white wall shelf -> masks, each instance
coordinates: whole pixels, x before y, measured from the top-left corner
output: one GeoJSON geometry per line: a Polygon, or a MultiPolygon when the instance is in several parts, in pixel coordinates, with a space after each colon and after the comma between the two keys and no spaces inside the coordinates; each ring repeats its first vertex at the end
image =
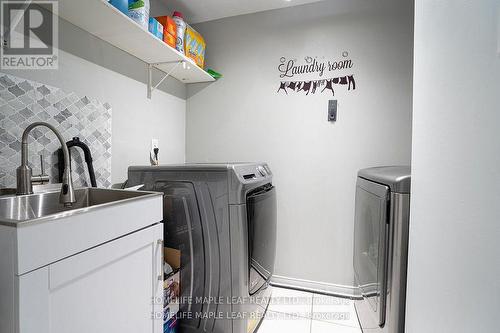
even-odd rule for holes
{"type": "MultiPolygon", "coordinates": [[[[135,22],[104,0],[58,0],[58,16],[81,28],[93,35],[153,66],[158,69],[184,83],[199,83],[216,81],[206,71],[199,67],[190,59],[154,36],[135,22]],[[175,66],[184,61],[184,66],[175,66]]],[[[148,81],[148,92],[153,90],[148,81]]]]}

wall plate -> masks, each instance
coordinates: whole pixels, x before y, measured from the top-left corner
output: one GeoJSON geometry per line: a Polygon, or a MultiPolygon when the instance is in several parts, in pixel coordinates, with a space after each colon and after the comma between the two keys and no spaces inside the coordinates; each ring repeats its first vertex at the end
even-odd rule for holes
{"type": "Polygon", "coordinates": [[[335,122],[337,119],[337,100],[329,100],[328,109],[328,121],[333,122],[335,122]]]}
{"type": "Polygon", "coordinates": [[[154,138],[151,141],[151,148],[152,152],[155,148],[159,148],[159,140],[154,138]]]}
{"type": "Polygon", "coordinates": [[[155,154],[155,149],[158,149],[159,151],[159,140],[154,138],[151,141],[151,142],[150,161],[151,165],[155,166],[159,165],[159,161],[157,157],[159,155],[155,154]]]}

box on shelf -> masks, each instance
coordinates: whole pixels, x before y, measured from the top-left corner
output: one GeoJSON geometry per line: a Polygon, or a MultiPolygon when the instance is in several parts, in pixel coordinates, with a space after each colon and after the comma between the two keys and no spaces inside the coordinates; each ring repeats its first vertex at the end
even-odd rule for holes
{"type": "Polygon", "coordinates": [[[186,30],[185,41],[185,50],[186,56],[192,59],[199,67],[204,68],[204,64],[206,44],[202,36],[198,32],[188,25],[186,30]]]}
{"type": "Polygon", "coordinates": [[[174,48],[175,48],[177,35],[176,34],[176,24],[173,19],[172,17],[168,16],[160,16],[154,18],[163,25],[163,41],[170,46],[174,48]]]}
{"type": "Polygon", "coordinates": [[[179,300],[181,288],[180,283],[181,252],[176,249],[165,247],[164,250],[164,260],[172,267],[173,271],[169,274],[165,276],[164,281],[164,332],[175,332],[176,323],[176,319],[175,315],[179,312],[179,300]]]}
{"type": "Polygon", "coordinates": [[[153,35],[161,40],[163,40],[163,34],[164,28],[162,24],[154,18],[150,17],[149,20],[149,32],[153,34],[153,35]]]}

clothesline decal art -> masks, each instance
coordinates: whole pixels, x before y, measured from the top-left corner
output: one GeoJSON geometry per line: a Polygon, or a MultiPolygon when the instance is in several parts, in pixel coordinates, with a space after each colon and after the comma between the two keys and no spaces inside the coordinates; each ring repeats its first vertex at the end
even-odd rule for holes
{"type": "Polygon", "coordinates": [[[328,79],[324,79],[303,81],[281,81],[280,86],[277,93],[284,91],[288,96],[288,91],[299,93],[303,91],[306,95],[313,94],[319,91],[322,93],[326,90],[330,90],[335,97],[334,85],[347,85],[349,90],[356,90],[356,84],[355,80],[354,75],[347,75],[345,76],[337,77],[328,79]]]}

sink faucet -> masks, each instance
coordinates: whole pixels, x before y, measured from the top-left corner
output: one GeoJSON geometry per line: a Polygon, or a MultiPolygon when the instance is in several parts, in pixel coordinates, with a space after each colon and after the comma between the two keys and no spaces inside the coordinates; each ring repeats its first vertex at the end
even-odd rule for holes
{"type": "Polygon", "coordinates": [[[62,183],[59,201],[67,207],[69,207],[76,202],[71,175],[69,152],[64,139],[57,129],[48,123],[42,122],[35,122],[28,126],[23,133],[22,137],[21,158],[21,164],[17,169],[17,195],[33,194],[32,177],[32,170],[28,163],[28,136],[35,127],[42,126],[46,127],[54,133],[60,142],[64,158],[64,171],[62,179],[62,183]]]}

